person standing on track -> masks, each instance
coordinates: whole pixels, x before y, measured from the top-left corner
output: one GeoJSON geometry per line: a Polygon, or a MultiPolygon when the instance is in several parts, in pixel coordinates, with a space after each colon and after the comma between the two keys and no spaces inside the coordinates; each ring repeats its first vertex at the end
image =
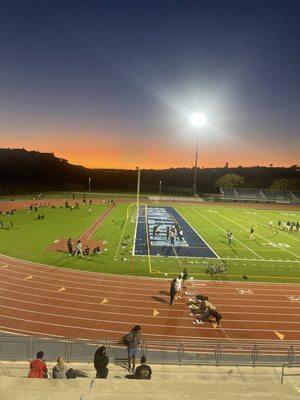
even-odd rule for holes
{"type": "Polygon", "coordinates": [[[170,287],[170,305],[173,306],[174,304],[175,292],[176,294],[175,287],[176,279],[173,279],[173,280],[170,287]]]}
{"type": "Polygon", "coordinates": [[[254,240],[254,229],[252,226],[250,229],[250,235],[249,239],[252,240],[254,240]]]}

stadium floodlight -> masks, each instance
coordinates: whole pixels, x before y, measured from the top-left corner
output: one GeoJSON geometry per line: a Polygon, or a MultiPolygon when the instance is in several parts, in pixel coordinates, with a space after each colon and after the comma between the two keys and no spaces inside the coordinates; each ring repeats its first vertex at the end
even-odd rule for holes
{"type": "Polygon", "coordinates": [[[207,120],[206,116],[202,113],[195,113],[190,116],[190,121],[192,125],[196,128],[197,128],[196,137],[196,145],[195,158],[194,177],[193,192],[195,198],[197,194],[197,177],[198,157],[198,138],[199,128],[201,128],[206,125],[207,120]]]}
{"type": "Polygon", "coordinates": [[[202,127],[206,125],[207,120],[206,116],[202,113],[195,113],[190,116],[190,121],[193,126],[198,128],[202,127]]]}

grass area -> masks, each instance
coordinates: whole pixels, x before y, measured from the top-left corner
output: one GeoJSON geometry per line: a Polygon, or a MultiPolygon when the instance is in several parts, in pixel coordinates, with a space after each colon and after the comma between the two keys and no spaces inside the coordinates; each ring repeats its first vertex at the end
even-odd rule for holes
{"type": "MultiPolygon", "coordinates": [[[[92,214],[88,216],[88,207],[82,207],[73,211],[63,208],[52,209],[48,208],[40,209],[39,213],[45,214],[45,221],[36,220],[36,213],[27,214],[25,210],[20,210],[13,216],[1,216],[5,227],[9,228],[9,220],[13,221],[14,229],[0,229],[0,253],[28,260],[69,268],[120,274],[165,277],[173,277],[186,266],[190,275],[200,279],[212,279],[205,272],[209,260],[193,258],[132,256],[135,228],[132,218],[135,207],[122,204],[116,206],[100,228],[94,233],[93,238],[106,241],[104,253],[98,256],[92,256],[91,259],[71,258],[65,254],[46,250],[55,239],[80,236],[105,209],[104,205],[92,205],[92,214]]],[[[300,221],[300,211],[271,210],[248,208],[213,206],[175,205],[176,209],[194,228],[199,234],[228,265],[228,273],[214,276],[213,279],[228,280],[241,280],[244,274],[252,281],[264,281],[300,283],[300,234],[268,229],[268,221],[273,220],[274,226],[277,227],[277,221],[300,221]],[[233,231],[233,241],[231,246],[227,245],[226,232],[228,228],[233,231]],[[249,240],[250,227],[254,227],[255,237],[254,241],[249,240]]]]}

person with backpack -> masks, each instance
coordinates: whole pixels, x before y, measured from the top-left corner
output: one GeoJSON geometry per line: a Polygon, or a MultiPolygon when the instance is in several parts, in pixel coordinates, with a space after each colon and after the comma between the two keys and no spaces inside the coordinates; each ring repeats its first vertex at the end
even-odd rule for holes
{"type": "Polygon", "coordinates": [[[125,335],[123,340],[125,345],[127,346],[128,358],[128,372],[132,371],[134,374],[135,370],[135,360],[137,356],[138,348],[139,345],[141,340],[141,326],[137,325],[133,327],[129,333],[125,335]]]}
{"type": "Polygon", "coordinates": [[[44,355],[44,351],[38,351],[37,354],[36,359],[30,362],[30,372],[29,370],[28,378],[40,378],[44,379],[48,377],[48,369],[46,364],[44,360],[43,359],[44,355]]]}
{"type": "Polygon", "coordinates": [[[105,379],[107,378],[108,372],[109,371],[107,367],[109,360],[108,356],[106,354],[106,350],[105,346],[100,346],[96,351],[94,355],[94,366],[96,370],[96,378],[105,379]]]}

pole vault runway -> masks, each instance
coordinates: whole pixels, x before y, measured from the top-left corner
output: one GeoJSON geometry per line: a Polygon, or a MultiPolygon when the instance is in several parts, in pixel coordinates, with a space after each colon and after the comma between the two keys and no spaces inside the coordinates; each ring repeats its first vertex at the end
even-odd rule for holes
{"type": "Polygon", "coordinates": [[[111,275],[78,271],[42,265],[0,255],[0,330],[17,334],[90,339],[108,338],[117,339],[137,324],[141,325],[143,334],[147,338],[189,340],[193,339],[236,340],[300,341],[300,285],[290,284],[263,284],[259,283],[194,281],[188,283],[187,291],[206,295],[222,314],[221,328],[215,328],[209,323],[199,326],[193,325],[187,304],[189,296],[184,294],[174,307],[169,306],[169,291],[170,281],[165,279],[147,278],[111,275]]]}

